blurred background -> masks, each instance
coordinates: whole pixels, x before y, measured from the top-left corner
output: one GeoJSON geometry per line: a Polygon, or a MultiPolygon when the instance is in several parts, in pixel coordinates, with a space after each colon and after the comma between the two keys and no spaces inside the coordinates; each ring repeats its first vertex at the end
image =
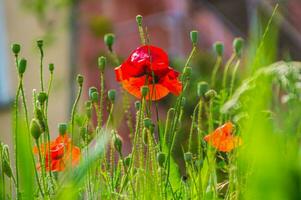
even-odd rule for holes
{"type": "MultiPolygon", "coordinates": [[[[136,25],[135,17],[138,13],[144,16],[144,23],[150,36],[151,44],[158,46],[166,50],[170,55],[172,66],[179,69],[190,50],[189,31],[193,29],[200,31],[200,38],[199,42],[200,50],[192,66],[196,72],[195,76],[197,80],[206,80],[215,62],[215,56],[212,50],[212,44],[216,41],[222,41],[225,45],[225,60],[231,55],[233,38],[239,36],[249,41],[255,40],[257,35],[261,35],[277,1],[280,5],[280,13],[276,16],[278,44],[274,48],[279,49],[273,59],[285,59],[300,60],[301,42],[301,0],[295,0],[157,0],[151,0],[147,1],[139,0],[0,0],[0,140],[10,145],[12,117],[10,113],[17,81],[13,56],[10,50],[10,46],[14,41],[22,45],[21,55],[28,59],[28,67],[25,76],[25,87],[27,95],[27,101],[30,102],[32,89],[39,89],[39,53],[35,41],[42,38],[45,42],[45,60],[44,64],[46,79],[48,81],[48,63],[55,63],[55,70],[54,87],[50,98],[49,117],[50,129],[53,134],[57,134],[56,127],[58,123],[68,121],[71,106],[74,100],[76,91],[75,77],[78,72],[85,75],[85,87],[98,86],[97,67],[97,57],[107,54],[103,39],[105,33],[112,32],[116,34],[116,43],[113,50],[122,58],[127,57],[133,49],[139,46],[139,38],[136,25]]],[[[119,88],[115,80],[112,66],[106,68],[106,89],[119,88]]],[[[160,107],[164,111],[164,104],[170,103],[169,97],[160,103],[160,107]]],[[[241,70],[246,70],[243,65],[241,70]]],[[[85,92],[84,98],[88,98],[85,92]]]]}

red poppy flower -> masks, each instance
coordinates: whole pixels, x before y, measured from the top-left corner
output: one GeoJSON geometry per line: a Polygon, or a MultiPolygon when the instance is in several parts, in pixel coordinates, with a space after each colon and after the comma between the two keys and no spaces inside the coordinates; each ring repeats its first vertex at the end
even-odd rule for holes
{"type": "Polygon", "coordinates": [[[232,135],[233,129],[233,124],[230,122],[228,122],[226,123],[220,127],[219,127],[212,133],[204,137],[204,140],[216,148],[220,151],[225,152],[229,152],[236,147],[238,147],[242,142],[240,137],[232,135]]]}
{"type": "MultiPolygon", "coordinates": [[[[76,166],[79,162],[80,158],[80,149],[76,146],[72,145],[71,144],[71,138],[66,134],[63,136],[59,135],[55,140],[45,145],[45,144],[40,145],[40,147],[41,153],[45,160],[45,166],[47,171],[51,170],[52,171],[63,171],[66,167],[66,166],[71,160],[71,154],[72,156],[72,166],[76,166]],[[50,148],[50,153],[48,153],[48,148],[50,148]],[[49,161],[50,158],[50,163],[49,161]]],[[[38,155],[38,148],[34,146],[34,153],[38,155]]],[[[40,169],[42,165],[38,164],[37,168],[40,169]]]]}
{"type": "Polygon", "coordinates": [[[175,95],[179,95],[182,90],[182,84],[178,79],[179,73],[169,66],[169,62],[167,54],[160,48],[154,46],[146,45],[138,48],[132,52],[127,60],[115,69],[116,78],[118,82],[121,82],[123,88],[136,97],[141,99],[141,93],[140,88],[145,85],[147,85],[149,89],[149,95],[145,96],[147,100],[158,100],[166,96],[170,92],[175,95]]]}

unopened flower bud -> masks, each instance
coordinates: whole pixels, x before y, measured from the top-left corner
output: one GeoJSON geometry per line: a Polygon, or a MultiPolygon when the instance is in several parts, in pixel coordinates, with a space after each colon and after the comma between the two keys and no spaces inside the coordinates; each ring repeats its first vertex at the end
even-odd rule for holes
{"type": "Polygon", "coordinates": [[[91,99],[93,103],[97,103],[99,98],[99,96],[98,92],[93,92],[92,95],[91,99]]]}
{"type": "Polygon", "coordinates": [[[23,75],[26,70],[27,62],[27,60],[23,58],[19,60],[18,67],[18,71],[20,75],[23,75]]]}
{"type": "Polygon", "coordinates": [[[149,129],[152,124],[152,120],[149,118],[145,118],[144,121],[144,126],[149,129]]]}
{"type": "Polygon", "coordinates": [[[109,34],[105,34],[104,39],[105,44],[107,45],[110,51],[112,51],[112,47],[114,43],[115,39],[115,35],[111,33],[107,33],[109,34]]]}
{"type": "Polygon", "coordinates": [[[149,88],[146,86],[142,86],[140,90],[141,90],[141,94],[143,98],[144,97],[148,94],[149,91],[149,88]]]}
{"type": "Polygon", "coordinates": [[[142,21],[143,17],[141,15],[137,15],[136,17],[136,21],[138,25],[138,26],[142,26],[142,21]]]}
{"type": "Polygon", "coordinates": [[[11,178],[12,176],[12,169],[7,159],[3,159],[2,164],[2,169],[4,173],[5,173],[7,177],[11,178]]]}
{"type": "Polygon", "coordinates": [[[63,136],[64,135],[66,134],[67,130],[67,124],[65,123],[61,123],[58,125],[59,133],[59,134],[63,136]]]}
{"type": "Polygon", "coordinates": [[[216,91],[212,89],[208,90],[205,94],[205,98],[209,100],[215,98],[217,95],[216,91]]]}
{"type": "Polygon", "coordinates": [[[141,105],[140,101],[136,101],[135,103],[135,107],[137,111],[139,110],[141,105]]]}
{"type": "Polygon", "coordinates": [[[35,108],[35,117],[38,121],[40,125],[41,129],[42,132],[46,131],[45,130],[45,126],[46,128],[45,124],[42,111],[38,108],[35,108]]]}
{"type": "Polygon", "coordinates": [[[44,47],[43,46],[43,42],[44,44],[43,40],[37,40],[37,46],[40,48],[44,47]]]}
{"type": "Polygon", "coordinates": [[[116,90],[112,89],[113,90],[109,90],[108,93],[108,98],[112,103],[115,102],[116,96],[116,90]]]}
{"type": "Polygon", "coordinates": [[[184,153],[184,160],[187,162],[191,162],[193,158],[193,156],[191,152],[188,152],[184,153]]]}
{"type": "Polygon", "coordinates": [[[214,42],[213,48],[215,52],[218,56],[223,56],[224,52],[224,44],[221,42],[216,42],[215,44],[214,42]]]}
{"type": "Polygon", "coordinates": [[[92,94],[95,92],[97,92],[97,88],[95,87],[90,87],[88,92],[89,98],[90,99],[92,99],[92,94]]]}
{"type": "Polygon", "coordinates": [[[199,36],[198,31],[194,30],[190,32],[190,36],[191,42],[194,44],[192,45],[196,45],[198,41],[199,36]]]}
{"type": "Polygon", "coordinates": [[[80,87],[83,85],[84,77],[82,75],[78,74],[77,77],[77,81],[80,87]]]}
{"type": "Polygon", "coordinates": [[[45,104],[43,103],[47,100],[47,96],[46,92],[39,92],[37,98],[40,104],[45,104]]]}
{"type": "Polygon", "coordinates": [[[51,63],[49,65],[49,71],[52,73],[54,70],[54,65],[55,64],[51,63]]]}
{"type": "Polygon", "coordinates": [[[36,119],[32,119],[31,123],[30,124],[30,129],[32,137],[36,140],[38,140],[40,136],[42,133],[42,129],[38,120],[36,119]]]}
{"type": "Polygon", "coordinates": [[[239,57],[241,56],[244,43],[244,40],[241,38],[235,38],[233,42],[233,47],[236,55],[239,57]]]}
{"type": "Polygon", "coordinates": [[[198,97],[204,97],[206,92],[208,91],[209,87],[208,83],[203,81],[201,82],[199,82],[197,86],[197,93],[198,97]]]}
{"type": "Polygon", "coordinates": [[[107,63],[106,58],[107,57],[102,56],[98,58],[98,67],[101,72],[103,72],[106,66],[106,61],[107,63]]]}
{"type": "Polygon", "coordinates": [[[160,151],[157,155],[157,161],[160,167],[164,167],[165,161],[166,161],[166,157],[165,153],[161,152],[160,151]]]}
{"type": "Polygon", "coordinates": [[[11,45],[11,49],[14,54],[17,55],[18,55],[21,49],[21,48],[20,44],[15,43],[11,45]]]}
{"type": "Polygon", "coordinates": [[[120,154],[121,154],[122,150],[122,140],[120,136],[119,135],[115,133],[113,136],[113,141],[115,150],[120,154]]]}

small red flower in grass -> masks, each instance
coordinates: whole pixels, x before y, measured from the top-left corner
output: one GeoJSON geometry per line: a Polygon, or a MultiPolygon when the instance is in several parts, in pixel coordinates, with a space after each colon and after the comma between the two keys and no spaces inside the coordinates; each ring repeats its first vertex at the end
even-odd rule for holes
{"type": "MultiPolygon", "coordinates": [[[[80,150],[78,147],[71,144],[71,139],[66,133],[64,136],[60,135],[53,141],[52,141],[48,144],[44,144],[40,145],[40,147],[41,153],[43,158],[44,156],[46,169],[48,172],[49,170],[54,171],[63,171],[71,160],[71,154],[72,156],[72,166],[76,166],[79,163],[80,159],[80,150]],[[50,155],[48,152],[48,148],[50,148],[50,155]],[[72,145],[72,150],[71,148],[72,145]]],[[[38,155],[38,148],[34,146],[34,153],[38,155]]],[[[42,165],[38,164],[37,168],[40,169],[42,165]]]]}
{"type": "Polygon", "coordinates": [[[240,146],[242,143],[242,141],[240,137],[232,135],[233,129],[233,124],[230,122],[228,122],[223,125],[217,128],[213,133],[209,134],[204,137],[204,140],[216,148],[220,151],[225,152],[229,152],[236,147],[240,146]]]}
{"type": "Polygon", "coordinates": [[[169,62],[167,54],[160,48],[154,46],[146,45],[138,48],[132,52],[127,60],[118,67],[115,68],[115,72],[117,81],[121,83],[124,89],[136,97],[140,99],[142,95],[140,89],[142,86],[147,85],[149,89],[149,95],[145,96],[147,100],[158,100],[166,96],[170,92],[175,95],[179,95],[182,90],[182,84],[178,79],[179,73],[169,66],[169,62]]]}

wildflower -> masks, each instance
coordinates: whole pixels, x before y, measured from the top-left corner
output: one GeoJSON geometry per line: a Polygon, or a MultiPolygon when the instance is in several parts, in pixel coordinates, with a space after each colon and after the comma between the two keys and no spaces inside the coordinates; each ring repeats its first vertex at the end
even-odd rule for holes
{"type": "Polygon", "coordinates": [[[182,90],[182,84],[178,79],[179,73],[169,66],[168,56],[162,49],[154,46],[146,45],[140,47],[133,51],[129,57],[125,62],[115,69],[116,79],[122,84],[123,88],[136,97],[140,99],[142,96],[140,88],[145,85],[149,88],[149,92],[146,96],[146,100],[158,100],[166,96],[170,92],[175,95],[179,95],[182,90]]]}
{"type": "Polygon", "coordinates": [[[225,152],[229,152],[236,147],[240,146],[242,142],[240,137],[232,135],[233,129],[233,124],[230,122],[228,122],[226,123],[220,127],[219,127],[212,133],[204,137],[204,140],[216,148],[220,151],[225,152]]]}
{"type": "MultiPolygon", "coordinates": [[[[72,166],[74,166],[78,165],[80,158],[80,150],[77,146],[71,145],[71,138],[66,134],[64,135],[60,135],[53,141],[45,145],[45,144],[40,145],[40,147],[41,153],[43,158],[44,156],[46,169],[48,172],[49,170],[54,171],[63,171],[66,167],[66,166],[71,159],[71,154],[72,156],[72,166]],[[50,155],[48,152],[48,148],[50,148],[50,155]],[[49,161],[50,158],[50,162],[49,161]]],[[[36,147],[35,146],[33,150],[36,155],[38,152],[38,148],[36,147]]],[[[40,169],[42,165],[38,164],[37,168],[40,169]]]]}

